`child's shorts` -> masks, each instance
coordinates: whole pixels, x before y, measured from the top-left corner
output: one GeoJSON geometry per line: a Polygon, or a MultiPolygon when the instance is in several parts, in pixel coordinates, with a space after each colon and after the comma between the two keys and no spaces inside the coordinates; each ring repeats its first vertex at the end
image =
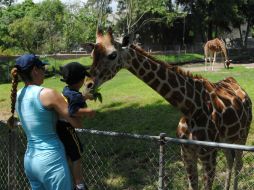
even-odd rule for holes
{"type": "Polygon", "coordinates": [[[74,127],[72,127],[70,123],[66,122],[67,121],[58,120],[56,128],[57,132],[57,133],[65,148],[66,153],[69,158],[70,158],[72,162],[79,160],[81,158],[83,151],[83,149],[79,138],[76,132],[75,131],[74,127]]]}

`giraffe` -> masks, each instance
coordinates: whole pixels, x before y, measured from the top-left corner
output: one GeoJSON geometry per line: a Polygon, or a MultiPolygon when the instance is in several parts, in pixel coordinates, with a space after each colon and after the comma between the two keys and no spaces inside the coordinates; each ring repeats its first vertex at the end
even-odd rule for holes
{"type": "MultiPolygon", "coordinates": [[[[84,82],[85,90],[87,91],[86,87],[89,86],[94,90],[105,82],[113,78],[120,69],[124,68],[128,70],[156,91],[167,101],[173,106],[179,109],[183,115],[180,120],[177,130],[177,137],[187,139],[241,144],[245,144],[247,138],[252,117],[252,103],[248,95],[239,85],[234,78],[230,77],[215,83],[213,83],[200,76],[196,76],[179,68],[180,67],[170,65],[156,59],[135,45],[127,45],[128,40],[124,39],[122,45],[114,40],[111,29],[104,36],[102,31],[97,31],[96,44],[89,43],[93,48],[92,54],[93,60],[90,72],[94,84],[84,82]]],[[[211,190],[215,174],[216,160],[217,149],[213,148],[197,147],[183,145],[180,149],[187,173],[189,190],[198,190],[197,160],[200,159],[204,170],[204,185],[206,190],[211,190]]],[[[225,150],[225,154],[227,161],[227,177],[225,185],[225,189],[229,189],[233,166],[235,171],[234,188],[237,189],[237,175],[242,167],[242,151],[225,150]]]]}
{"type": "Polygon", "coordinates": [[[216,53],[218,52],[222,52],[224,56],[225,60],[224,65],[224,67],[229,69],[229,66],[231,62],[228,58],[226,47],[224,42],[221,40],[217,38],[214,39],[209,41],[208,40],[204,47],[205,61],[205,70],[207,70],[207,61],[209,58],[210,65],[213,71],[214,64],[216,60],[216,53]],[[212,60],[213,58],[213,62],[212,60]]]}

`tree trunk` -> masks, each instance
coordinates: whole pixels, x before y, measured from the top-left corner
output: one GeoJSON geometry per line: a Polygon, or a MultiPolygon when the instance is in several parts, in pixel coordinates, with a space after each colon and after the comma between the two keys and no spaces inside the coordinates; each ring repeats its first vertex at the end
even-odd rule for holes
{"type": "Polygon", "coordinates": [[[208,39],[209,40],[213,39],[212,32],[213,34],[213,26],[211,20],[208,24],[208,31],[207,35],[208,39]]]}
{"type": "Polygon", "coordinates": [[[250,22],[248,19],[247,23],[247,27],[244,41],[244,48],[247,48],[248,39],[248,35],[250,30],[250,22]]]}
{"type": "Polygon", "coordinates": [[[240,27],[238,27],[241,41],[241,45],[240,43],[241,47],[243,47],[243,40],[244,42],[243,37],[241,27],[241,25],[238,26],[240,27]]]}

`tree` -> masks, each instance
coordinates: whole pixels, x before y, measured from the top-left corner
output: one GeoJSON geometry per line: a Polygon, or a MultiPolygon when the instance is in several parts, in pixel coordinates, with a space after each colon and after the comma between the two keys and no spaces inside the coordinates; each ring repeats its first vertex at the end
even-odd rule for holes
{"type": "Polygon", "coordinates": [[[9,32],[9,27],[15,20],[23,18],[24,16],[30,12],[30,10],[34,8],[34,3],[31,1],[33,0],[26,0],[21,4],[19,4],[6,7],[2,8],[0,14],[0,34],[1,38],[0,39],[0,43],[1,49],[6,49],[10,48],[17,47],[15,36],[11,36],[9,32]]]}
{"type": "Polygon", "coordinates": [[[195,29],[195,31],[203,32],[203,41],[209,40],[215,37],[217,37],[225,32],[229,32],[231,31],[230,26],[232,23],[233,18],[236,18],[236,14],[237,12],[235,11],[236,5],[236,0],[229,1],[213,0],[176,0],[176,3],[182,5],[185,11],[192,15],[193,21],[193,26],[197,26],[199,30],[195,29]]]}
{"type": "Polygon", "coordinates": [[[173,11],[172,2],[169,0],[156,0],[152,1],[140,0],[128,0],[126,1],[122,0],[118,0],[118,13],[121,17],[122,22],[125,22],[126,24],[124,29],[126,33],[132,33],[141,29],[142,27],[151,22],[160,22],[169,24],[173,22],[173,21],[176,17],[176,13],[173,11]]]}
{"type": "Polygon", "coordinates": [[[67,12],[66,12],[65,16],[64,33],[64,37],[66,45],[67,50],[72,50],[89,41],[95,41],[95,34],[97,23],[97,14],[90,8],[86,5],[86,6],[76,9],[78,7],[75,7],[67,12]]]}
{"type": "Polygon", "coordinates": [[[15,20],[9,27],[9,32],[11,36],[15,39],[15,44],[19,47],[26,51],[33,53],[38,53],[40,49],[39,49],[42,44],[43,35],[43,31],[47,30],[46,29],[47,23],[46,25],[44,21],[35,21],[33,17],[28,16],[23,17],[23,18],[15,20]]]}
{"type": "Polygon", "coordinates": [[[63,30],[64,22],[65,8],[64,4],[59,0],[46,0],[39,4],[38,5],[38,10],[37,8],[35,12],[33,12],[34,16],[38,18],[38,20],[45,23],[44,39],[48,41],[44,44],[44,48],[47,52],[51,53],[55,53],[63,48],[63,40],[62,42],[63,30]]]}
{"type": "Polygon", "coordinates": [[[97,16],[97,28],[105,26],[107,23],[107,18],[108,14],[112,13],[112,10],[110,6],[109,6],[112,0],[88,0],[86,4],[86,7],[91,7],[92,12],[94,12],[97,16]]]}
{"type": "MultiPolygon", "coordinates": [[[[248,38],[249,32],[250,34],[251,29],[254,25],[254,0],[241,0],[243,1],[239,1],[238,4],[239,14],[242,15],[244,21],[246,21],[247,25],[247,27],[245,31],[245,34],[243,42],[245,49],[247,46],[248,38]]],[[[240,30],[241,32],[241,27],[240,30]]]]}

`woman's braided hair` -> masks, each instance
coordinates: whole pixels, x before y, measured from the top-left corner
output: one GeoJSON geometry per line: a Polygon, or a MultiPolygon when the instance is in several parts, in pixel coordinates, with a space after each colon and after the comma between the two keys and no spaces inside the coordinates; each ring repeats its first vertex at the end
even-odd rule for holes
{"type": "Polygon", "coordinates": [[[17,91],[18,81],[18,71],[16,67],[14,67],[11,71],[12,81],[11,98],[11,115],[7,122],[9,127],[15,127],[15,122],[16,118],[14,117],[15,107],[17,91]]]}

